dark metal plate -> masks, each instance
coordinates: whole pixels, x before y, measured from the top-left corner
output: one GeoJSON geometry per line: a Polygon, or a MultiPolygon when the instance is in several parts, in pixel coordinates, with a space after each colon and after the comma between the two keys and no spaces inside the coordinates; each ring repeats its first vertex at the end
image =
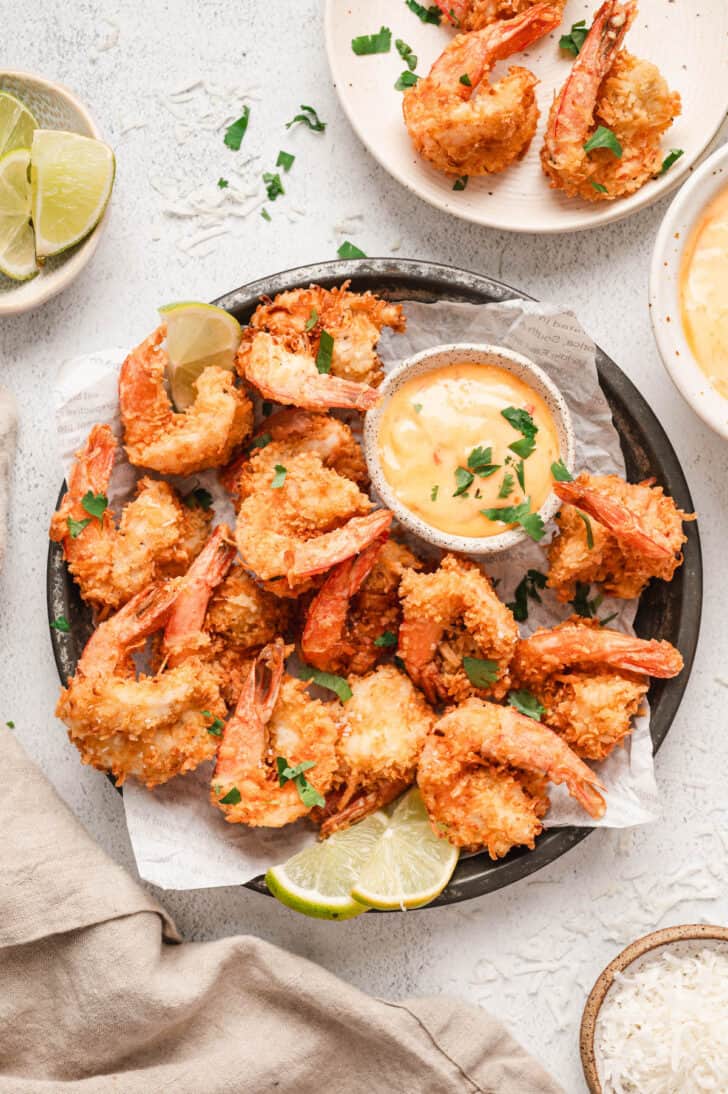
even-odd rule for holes
{"type": "MultiPolygon", "coordinates": [[[[246,324],[262,295],[269,296],[315,282],[329,288],[350,278],[353,291],[370,290],[391,300],[430,302],[440,300],[484,303],[514,298],[531,299],[528,295],[483,275],[443,265],[412,260],[370,259],[345,262],[329,262],[297,269],[267,277],[236,290],[215,301],[246,324]]],[[[666,639],[679,648],[685,660],[685,670],[674,680],[654,680],[650,689],[651,730],[655,751],[659,748],[670,727],[686,687],[698,640],[702,598],[702,561],[697,523],[688,523],[683,565],[671,583],[653,582],[643,594],[634,627],[641,636],[666,639]]],[[[648,404],[618,366],[598,347],[597,364],[600,382],[609,402],[626,461],[628,480],[637,481],[653,476],[686,512],[694,511],[688,485],[670,441],[648,404]]],[[[493,891],[523,878],[558,858],[587,836],[594,829],[571,827],[547,830],[537,840],[535,851],[516,850],[495,863],[485,853],[460,860],[450,884],[430,907],[458,902],[493,891]]],[[[51,542],[48,555],[47,588],[49,622],[63,613],[69,621],[71,630],[66,635],[50,628],[54,657],[63,683],[73,671],[92,629],[91,616],[65,566],[60,546],[51,542]]],[[[262,876],[248,883],[248,887],[267,894],[262,876]]]]}

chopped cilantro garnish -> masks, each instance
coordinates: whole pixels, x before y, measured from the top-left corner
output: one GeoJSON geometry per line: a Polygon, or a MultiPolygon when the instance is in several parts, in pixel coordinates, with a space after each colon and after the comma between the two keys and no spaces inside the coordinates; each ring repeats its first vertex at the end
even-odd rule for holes
{"type": "Polygon", "coordinates": [[[554,480],[561,482],[568,482],[573,481],[573,476],[561,459],[551,464],[551,473],[554,480]]]}
{"type": "Polygon", "coordinates": [[[241,117],[228,127],[224,137],[224,142],[227,147],[235,151],[239,150],[248,127],[250,112],[250,107],[246,105],[243,109],[241,117]]]}
{"type": "Polygon", "coordinates": [[[594,180],[590,180],[590,184],[595,191],[601,193],[607,193],[608,191],[606,186],[594,180]]]}
{"type": "Polygon", "coordinates": [[[305,665],[302,679],[303,679],[334,692],[343,704],[352,697],[352,692],[346,679],[337,675],[317,670],[305,665]]]}
{"type": "Polygon", "coordinates": [[[535,569],[529,569],[517,586],[514,594],[515,600],[507,604],[517,622],[524,622],[528,617],[528,599],[531,598],[540,604],[541,600],[538,590],[546,588],[547,576],[535,569]]]}
{"type": "Polygon", "coordinates": [[[228,180],[220,176],[217,183],[218,188],[223,189],[228,188],[229,184],[228,180]]]}
{"type": "Polygon", "coordinates": [[[505,499],[511,494],[514,488],[514,476],[509,472],[505,472],[498,494],[498,499],[505,499]]]}
{"type": "Polygon", "coordinates": [[[520,505],[514,506],[500,507],[481,510],[482,514],[489,520],[520,525],[530,538],[538,543],[545,533],[543,521],[538,512],[531,512],[530,505],[530,498],[526,498],[520,505]]]}
{"type": "Polygon", "coordinates": [[[680,149],[672,149],[663,161],[659,175],[664,175],[678,159],[684,155],[684,150],[680,149]]]}
{"type": "Polygon", "coordinates": [[[420,414],[423,408],[423,404],[419,403],[413,403],[413,408],[416,414],[420,414]]]}
{"type": "Polygon", "coordinates": [[[604,627],[613,620],[619,615],[619,611],[614,611],[609,615],[599,620],[600,626],[604,627]]]}
{"type": "Polygon", "coordinates": [[[436,25],[440,25],[442,13],[436,5],[432,5],[426,8],[416,0],[405,0],[406,5],[422,22],[436,25]]]}
{"type": "Polygon", "coordinates": [[[432,488],[430,497],[433,502],[437,500],[438,495],[439,491],[439,485],[435,484],[432,488]]]}
{"type": "Polygon", "coordinates": [[[453,188],[452,186],[453,191],[463,191],[466,189],[469,179],[469,175],[462,175],[457,178],[454,183],[453,188]]]}
{"type": "Polygon", "coordinates": [[[67,526],[72,539],[76,539],[91,521],[91,517],[80,520],[76,520],[68,516],[67,521],[67,526]]]}
{"type": "Polygon", "coordinates": [[[64,615],[60,615],[51,622],[50,626],[54,629],[62,633],[70,633],[70,625],[67,619],[64,615]]]}
{"type": "Polygon", "coordinates": [[[397,643],[397,636],[392,632],[387,630],[374,640],[374,646],[380,648],[389,648],[395,646],[397,643]]]}
{"type": "Polygon", "coordinates": [[[615,134],[612,130],[607,127],[600,125],[589,140],[583,145],[584,149],[587,153],[597,149],[606,148],[610,150],[618,158],[622,158],[622,146],[615,134]]]}
{"type": "Polygon", "coordinates": [[[460,20],[455,13],[454,9],[450,8],[448,14],[448,18],[451,23],[454,27],[459,28],[461,24],[460,25],[460,20]]]}
{"type": "Polygon", "coordinates": [[[211,508],[213,500],[211,493],[203,488],[196,488],[188,494],[184,496],[183,501],[188,508],[195,509],[199,508],[206,511],[211,508]]]}
{"type": "Polygon", "coordinates": [[[13,720],[9,720],[5,723],[8,728],[13,729],[15,728],[15,723],[13,720]]]}
{"type": "Polygon", "coordinates": [[[268,198],[271,201],[275,201],[278,196],[286,194],[281,181],[280,175],[276,173],[267,172],[263,174],[263,180],[265,185],[268,198]]]}
{"type": "Polygon", "coordinates": [[[593,531],[590,519],[587,515],[577,510],[577,515],[581,518],[585,525],[586,533],[587,546],[589,550],[592,550],[594,546],[594,542],[593,531]]]}
{"type": "Polygon", "coordinates": [[[453,497],[463,496],[472,484],[474,480],[474,476],[472,472],[458,466],[455,470],[455,477],[456,489],[453,494],[453,497]]]}
{"type": "Polygon", "coordinates": [[[241,800],[241,795],[239,790],[237,787],[233,787],[224,797],[219,798],[219,803],[233,805],[238,804],[241,800]]]}
{"type": "Polygon", "coordinates": [[[521,490],[525,491],[525,465],[523,460],[521,459],[516,466],[516,474],[521,490]]]}
{"type": "Polygon", "coordinates": [[[200,712],[204,718],[213,720],[210,725],[206,727],[209,734],[216,737],[221,737],[224,726],[223,722],[219,717],[215,717],[209,710],[204,710],[200,712]]]}
{"type": "Polygon", "coordinates": [[[268,417],[272,414],[273,408],[272,402],[266,400],[262,402],[261,409],[264,417],[268,417]]]}
{"type": "Polygon", "coordinates": [[[397,51],[410,70],[413,72],[417,65],[418,59],[408,44],[401,39],[396,39],[395,44],[397,51]]]}
{"type": "Polygon", "coordinates": [[[81,504],[84,510],[92,517],[101,518],[108,506],[108,499],[104,493],[95,494],[90,490],[81,498],[81,504]]]}
{"type": "Polygon", "coordinates": [[[589,600],[589,595],[591,590],[589,583],[576,582],[575,596],[569,603],[573,607],[576,614],[585,618],[594,618],[603,600],[603,596],[600,594],[589,600]]]}
{"type": "Polygon", "coordinates": [[[496,464],[492,463],[492,447],[486,447],[478,446],[470,452],[467,461],[468,468],[475,474],[482,478],[487,478],[494,474],[501,466],[496,464]]]}
{"type": "Polygon", "coordinates": [[[515,708],[518,712],[536,721],[540,722],[542,717],[547,710],[530,691],[523,689],[509,692],[508,699],[508,704],[515,708]]]}
{"type": "Polygon", "coordinates": [[[373,34],[359,36],[352,39],[351,43],[352,51],[357,55],[368,55],[389,52],[391,47],[391,30],[383,25],[378,32],[373,34]]]}
{"type": "Polygon", "coordinates": [[[300,108],[301,112],[295,116],[291,121],[286,124],[286,128],[290,128],[297,123],[304,123],[311,130],[317,132],[323,132],[326,128],[326,123],[322,122],[319,118],[316,110],[310,106],[301,104],[300,108]]]}
{"type": "Polygon", "coordinates": [[[349,241],[344,241],[340,246],[337,251],[339,258],[344,259],[351,259],[366,258],[367,256],[364,252],[349,241]]]}
{"type": "Polygon", "coordinates": [[[468,74],[464,72],[459,78],[459,83],[467,87],[472,87],[472,83],[468,74]]]}
{"type": "Polygon", "coordinates": [[[289,153],[282,150],[280,150],[276,162],[276,166],[281,166],[287,173],[295,161],[295,155],[289,153]]]}
{"type": "Polygon", "coordinates": [[[306,322],[305,327],[305,331],[309,332],[317,325],[319,317],[316,308],[312,308],[309,317],[306,322]]]}
{"type": "Polygon", "coordinates": [[[522,434],[522,439],[512,443],[507,447],[523,460],[530,456],[535,448],[535,439],[538,429],[528,411],[522,408],[509,407],[501,411],[502,416],[511,424],[513,428],[522,434]]]}
{"type": "Polygon", "coordinates": [[[264,432],[253,439],[250,443],[250,449],[265,448],[272,440],[272,436],[270,432],[264,432]]]}
{"type": "Polygon", "coordinates": [[[329,332],[322,330],[320,338],[319,347],[316,358],[316,366],[319,373],[324,374],[330,373],[334,346],[334,340],[332,336],[329,332]]]}
{"type": "Polygon", "coordinates": [[[394,89],[401,91],[405,90],[415,85],[420,78],[415,72],[407,70],[400,75],[394,85],[394,89]]]}
{"type": "Polygon", "coordinates": [[[270,222],[272,218],[271,217],[267,209],[263,208],[261,211],[261,217],[267,221],[270,222]]]}
{"type": "Polygon", "coordinates": [[[316,765],[313,761],[303,761],[292,768],[284,757],[278,755],[276,762],[279,780],[279,786],[283,787],[287,782],[292,781],[296,787],[301,800],[309,809],[315,806],[324,807],[325,800],[306,778],[304,773],[316,765]]]}
{"type": "Polygon", "coordinates": [[[584,20],[580,20],[572,25],[570,33],[561,36],[559,42],[559,48],[577,57],[589,32],[584,20]]]}
{"type": "Polygon", "coordinates": [[[281,488],[286,480],[287,470],[283,465],[276,464],[274,468],[275,473],[270,486],[275,489],[281,488]]]}
{"type": "Polygon", "coordinates": [[[498,662],[492,660],[469,657],[464,657],[462,662],[463,668],[470,682],[474,687],[481,688],[486,688],[492,685],[498,679],[498,662]]]}

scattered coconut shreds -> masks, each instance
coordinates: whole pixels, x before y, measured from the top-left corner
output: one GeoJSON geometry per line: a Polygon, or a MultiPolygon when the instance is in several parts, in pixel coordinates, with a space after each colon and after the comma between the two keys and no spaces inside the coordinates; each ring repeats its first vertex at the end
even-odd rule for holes
{"type": "Polygon", "coordinates": [[[130,132],[146,128],[148,123],[140,119],[136,120],[130,120],[123,122],[119,130],[119,135],[123,136],[130,132]]]}
{"type": "Polygon", "coordinates": [[[196,133],[217,133],[226,128],[240,116],[245,106],[260,99],[259,88],[242,83],[218,84],[203,80],[195,80],[181,87],[176,91],[160,97],[162,105],[175,119],[175,136],[178,143],[183,144],[196,133]]]}
{"type": "Polygon", "coordinates": [[[617,975],[599,1014],[595,1039],[603,1094],[697,1094],[726,1091],[728,1084],[728,953],[707,947],[694,954],[676,954],[664,949],[632,971],[617,975]]]}
{"type": "Polygon", "coordinates": [[[118,45],[120,34],[120,25],[110,18],[104,17],[103,22],[107,24],[106,28],[98,30],[98,36],[94,44],[94,50],[98,53],[106,52],[118,45]]]}

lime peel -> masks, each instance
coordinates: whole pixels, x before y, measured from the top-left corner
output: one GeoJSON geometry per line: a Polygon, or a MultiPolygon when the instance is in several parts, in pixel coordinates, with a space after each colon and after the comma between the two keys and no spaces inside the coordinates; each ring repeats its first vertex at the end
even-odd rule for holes
{"type": "Polygon", "coordinates": [[[214,366],[234,371],[235,358],[242,334],[241,326],[231,314],[215,305],[191,301],[184,301],[161,306],[158,311],[167,328],[166,348],[169,360],[168,375],[173,402],[178,411],[184,411],[194,402],[196,395],[195,383],[204,368],[214,366]]]}
{"type": "Polygon", "coordinates": [[[33,231],[30,222],[30,185],[28,179],[28,168],[30,160],[30,149],[15,149],[0,157],[0,272],[16,281],[24,281],[36,276],[39,271],[36,263],[33,231]]]}

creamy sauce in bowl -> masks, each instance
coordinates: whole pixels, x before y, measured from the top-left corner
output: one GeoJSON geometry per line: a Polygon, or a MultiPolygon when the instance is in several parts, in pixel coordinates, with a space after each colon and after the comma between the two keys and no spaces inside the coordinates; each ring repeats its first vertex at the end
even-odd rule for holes
{"type": "Polygon", "coordinates": [[[683,255],[680,272],[680,299],[682,323],[689,346],[697,363],[717,392],[728,399],[728,188],[711,201],[691,234],[683,255]]]}
{"type": "Polygon", "coordinates": [[[543,397],[516,375],[496,365],[457,361],[413,376],[394,391],[382,413],[377,438],[379,460],[384,478],[401,503],[427,525],[452,535],[479,539],[503,533],[513,522],[484,515],[483,510],[513,508],[529,500],[529,510],[536,513],[552,490],[551,465],[561,457],[557,430],[551,411],[543,397]]]}

